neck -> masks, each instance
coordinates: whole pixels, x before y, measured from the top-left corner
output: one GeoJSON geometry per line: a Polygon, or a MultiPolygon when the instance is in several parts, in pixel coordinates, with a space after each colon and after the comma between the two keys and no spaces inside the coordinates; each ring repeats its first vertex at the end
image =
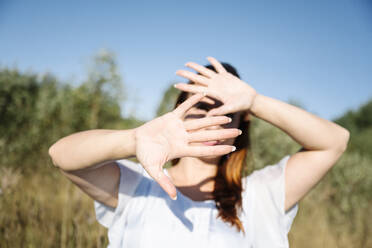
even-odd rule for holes
{"type": "Polygon", "coordinates": [[[218,163],[221,157],[211,158],[204,158],[186,157],[181,158],[177,164],[168,169],[168,171],[175,186],[179,187],[183,187],[198,186],[200,191],[209,192],[213,191],[214,187],[214,177],[216,176],[218,168],[218,163]]]}

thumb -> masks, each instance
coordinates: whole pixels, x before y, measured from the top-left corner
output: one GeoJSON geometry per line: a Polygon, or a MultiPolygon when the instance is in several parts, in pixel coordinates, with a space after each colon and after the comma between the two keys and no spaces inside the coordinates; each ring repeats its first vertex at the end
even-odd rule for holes
{"type": "Polygon", "coordinates": [[[171,198],[174,200],[178,199],[177,198],[177,192],[176,188],[173,184],[168,176],[164,174],[163,170],[160,170],[158,173],[156,178],[155,179],[157,182],[170,197],[171,198]]]}

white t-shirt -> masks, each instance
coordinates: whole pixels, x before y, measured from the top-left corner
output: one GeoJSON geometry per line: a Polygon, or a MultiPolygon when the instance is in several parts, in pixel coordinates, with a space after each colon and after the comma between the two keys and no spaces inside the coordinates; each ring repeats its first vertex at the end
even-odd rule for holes
{"type": "MultiPolygon", "coordinates": [[[[173,201],[157,183],[147,173],[140,164],[125,159],[116,161],[121,172],[118,199],[118,205],[115,209],[107,206],[97,201],[94,201],[96,216],[99,223],[108,228],[109,248],[155,248],[159,247],[164,248],[196,248],[200,247],[207,248],[241,248],[260,248],[289,247],[287,235],[298,210],[298,203],[285,213],[284,209],[285,189],[284,179],[285,167],[290,156],[286,155],[277,163],[254,171],[243,179],[242,205],[243,211],[239,217],[245,229],[245,236],[234,227],[216,217],[218,213],[214,200],[194,201],[177,190],[177,200],[173,201]]],[[[165,168],[164,172],[168,175],[165,168]]]]}

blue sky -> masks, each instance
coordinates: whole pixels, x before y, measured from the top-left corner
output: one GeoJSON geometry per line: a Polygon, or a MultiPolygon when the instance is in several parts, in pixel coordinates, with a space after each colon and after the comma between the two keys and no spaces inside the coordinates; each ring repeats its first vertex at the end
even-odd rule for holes
{"type": "Polygon", "coordinates": [[[87,74],[87,67],[92,58],[100,49],[105,48],[115,52],[127,92],[128,100],[123,105],[124,116],[131,112],[144,119],[152,119],[164,91],[171,83],[185,80],[175,75],[175,71],[184,67],[185,62],[192,61],[202,64],[207,63],[205,56],[213,56],[236,67],[244,80],[262,94],[284,101],[293,99],[301,102],[307,110],[323,118],[331,120],[349,109],[355,109],[372,97],[372,2],[367,0],[353,1],[348,0],[330,1],[193,1],[13,1],[0,0],[0,65],[19,68],[23,71],[31,71],[39,73],[51,72],[61,79],[78,85],[87,74]]]}

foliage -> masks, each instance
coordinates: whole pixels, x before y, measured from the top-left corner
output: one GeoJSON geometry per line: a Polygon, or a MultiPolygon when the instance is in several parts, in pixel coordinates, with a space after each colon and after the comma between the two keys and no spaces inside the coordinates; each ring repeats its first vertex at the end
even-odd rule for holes
{"type": "MultiPolygon", "coordinates": [[[[0,74],[0,122],[0,163],[4,166],[13,166],[32,169],[39,165],[41,166],[49,161],[47,150],[59,138],[78,131],[97,128],[119,128],[123,126],[129,127],[128,122],[121,117],[120,104],[123,99],[122,84],[113,55],[106,52],[96,56],[87,80],[77,87],[61,83],[51,75],[40,77],[35,74],[22,74],[15,69],[1,69],[0,74]]],[[[132,126],[139,122],[132,119],[132,126]]]]}
{"type": "Polygon", "coordinates": [[[180,94],[180,90],[177,89],[173,87],[173,84],[171,84],[166,90],[160,103],[158,107],[156,112],[156,116],[160,116],[164,114],[173,110],[178,96],[180,94]]]}
{"type": "MultiPolygon", "coordinates": [[[[327,176],[327,180],[331,189],[329,193],[328,200],[330,207],[328,211],[330,223],[334,226],[333,231],[338,236],[344,235],[344,233],[348,234],[354,239],[353,243],[355,247],[367,247],[368,238],[372,232],[372,219],[368,217],[372,215],[372,180],[370,180],[372,173],[372,160],[367,156],[363,156],[357,152],[346,152],[341,158],[336,165],[327,176]]],[[[341,243],[338,247],[343,247],[341,243]]]]}
{"type": "Polygon", "coordinates": [[[343,116],[335,120],[334,121],[340,125],[348,129],[351,133],[349,145],[348,149],[351,151],[355,151],[359,152],[365,156],[369,156],[372,160],[372,152],[371,154],[372,148],[372,99],[363,104],[359,109],[354,111],[350,110],[346,112],[343,116]]]}

